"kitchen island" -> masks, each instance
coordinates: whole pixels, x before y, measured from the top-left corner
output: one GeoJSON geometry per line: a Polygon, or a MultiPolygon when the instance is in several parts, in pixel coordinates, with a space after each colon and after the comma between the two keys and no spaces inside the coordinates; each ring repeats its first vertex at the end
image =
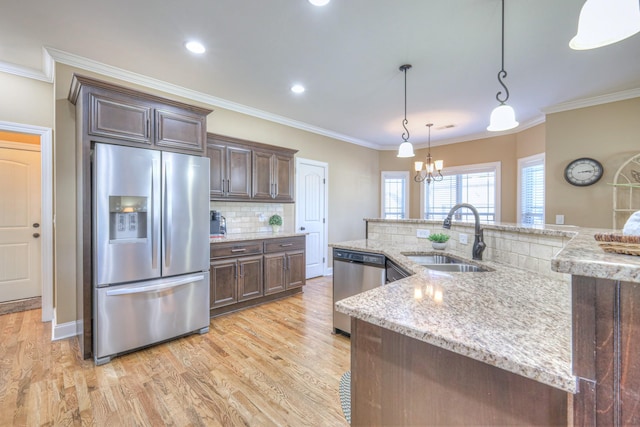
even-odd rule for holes
{"type": "MultiPolygon", "coordinates": [[[[579,273],[632,279],[640,267],[637,257],[604,254],[593,239],[593,230],[554,227],[529,229],[511,225],[485,226],[485,231],[492,230],[517,235],[516,240],[531,242],[532,247],[546,236],[560,237],[564,242],[547,261],[548,275],[493,260],[473,262],[492,271],[477,273],[447,273],[429,270],[414,263],[405,256],[409,253],[431,252],[426,245],[371,239],[333,244],[337,248],[382,253],[415,274],[411,277],[340,301],[336,304],[337,310],[352,316],[352,424],[534,424],[557,425],[595,423],[594,404],[598,381],[594,375],[585,379],[584,354],[597,350],[587,348],[590,341],[581,336],[592,327],[583,328],[583,318],[576,320],[577,279],[568,275],[579,273]],[[601,262],[601,268],[594,267],[592,260],[601,262]],[[593,393],[584,390],[589,385],[593,393]]],[[[403,234],[397,230],[407,225],[437,228],[436,222],[409,220],[409,222],[393,221],[394,235],[403,234]]],[[[459,257],[465,246],[453,244],[452,248],[459,257]]],[[[499,246],[501,242],[488,239],[489,245],[499,246]]],[[[372,234],[379,238],[384,236],[377,230],[372,234]]],[[[388,226],[385,220],[374,220],[388,226]]]]}

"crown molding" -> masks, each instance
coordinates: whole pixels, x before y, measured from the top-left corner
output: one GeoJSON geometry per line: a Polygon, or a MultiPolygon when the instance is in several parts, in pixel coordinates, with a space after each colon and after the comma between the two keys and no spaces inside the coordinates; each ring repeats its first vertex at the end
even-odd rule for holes
{"type": "Polygon", "coordinates": [[[632,89],[594,97],[581,99],[557,104],[546,108],[542,110],[545,114],[549,114],[567,111],[576,109],[589,107],[619,101],[640,97],[640,88],[632,89]]]}
{"type": "Polygon", "coordinates": [[[43,48],[42,70],[38,70],[33,68],[23,66],[7,62],[0,61],[0,72],[11,74],[31,79],[52,83],[54,82],[54,61],[45,48],[43,48]]]}
{"type": "Polygon", "coordinates": [[[57,62],[97,73],[130,83],[171,94],[191,100],[273,122],[294,128],[373,149],[380,149],[379,145],[298,121],[216,97],[133,72],[99,62],[50,47],[44,47],[47,54],[57,62]]]}

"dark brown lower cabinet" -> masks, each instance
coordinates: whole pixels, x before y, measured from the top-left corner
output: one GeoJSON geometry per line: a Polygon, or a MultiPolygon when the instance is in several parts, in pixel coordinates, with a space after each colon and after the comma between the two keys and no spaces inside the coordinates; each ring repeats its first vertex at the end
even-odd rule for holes
{"type": "Polygon", "coordinates": [[[263,292],[263,274],[262,255],[223,260],[212,261],[210,273],[211,294],[210,308],[220,307],[262,296],[263,292]]]}
{"type": "Polygon", "coordinates": [[[305,236],[294,236],[290,237],[222,243],[212,243],[210,249],[210,313],[212,317],[288,296],[301,292],[306,280],[305,236]]]}
{"type": "Polygon", "coordinates": [[[351,426],[470,425],[521,425],[566,426],[568,421],[568,393],[527,378],[403,335],[358,319],[352,319],[351,334],[351,426]]]}
{"type": "Polygon", "coordinates": [[[290,252],[271,254],[265,254],[265,294],[268,294],[298,287],[302,287],[305,283],[305,251],[290,252]]]}

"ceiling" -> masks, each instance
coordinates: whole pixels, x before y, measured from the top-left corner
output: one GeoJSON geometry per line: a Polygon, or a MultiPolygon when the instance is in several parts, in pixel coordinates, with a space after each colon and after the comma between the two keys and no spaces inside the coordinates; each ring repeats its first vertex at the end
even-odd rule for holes
{"type": "MultiPolygon", "coordinates": [[[[333,0],[325,7],[314,7],[305,0],[194,0],[187,2],[148,0],[80,1],[6,0],[0,15],[0,62],[30,69],[42,69],[43,47],[70,54],[94,64],[104,64],[197,92],[216,105],[245,112],[376,149],[396,149],[401,140],[404,111],[404,75],[398,68],[407,62],[413,66],[407,73],[407,116],[411,142],[418,146],[426,145],[428,121],[434,123],[431,142],[435,145],[490,136],[486,129],[491,110],[498,105],[495,96],[501,88],[496,77],[501,66],[500,37],[501,1],[495,0],[333,0]],[[184,42],[195,38],[205,44],[207,52],[199,57],[184,50],[184,42]],[[307,91],[297,95],[288,90],[294,82],[303,84],[307,91]]],[[[567,45],[577,30],[577,19],[584,0],[507,0],[505,8],[505,80],[521,129],[542,122],[547,108],[619,92],[636,94],[640,84],[640,34],[613,45],[589,51],[572,51],[567,45]]]]}

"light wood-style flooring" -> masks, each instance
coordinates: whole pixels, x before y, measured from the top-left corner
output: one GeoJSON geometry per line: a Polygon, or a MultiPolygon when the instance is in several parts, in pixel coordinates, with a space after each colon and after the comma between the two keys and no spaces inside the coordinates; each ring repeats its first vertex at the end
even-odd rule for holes
{"type": "Polygon", "coordinates": [[[303,294],[213,319],[208,334],[189,336],[116,358],[106,365],[96,367],[92,360],[80,360],[76,338],[51,342],[51,323],[42,323],[40,309],[0,315],[0,426],[55,426],[78,425],[115,426],[188,426],[347,426],[341,410],[338,392],[339,380],[350,364],[350,345],[348,337],[332,334],[331,277],[308,280],[303,294]]]}

